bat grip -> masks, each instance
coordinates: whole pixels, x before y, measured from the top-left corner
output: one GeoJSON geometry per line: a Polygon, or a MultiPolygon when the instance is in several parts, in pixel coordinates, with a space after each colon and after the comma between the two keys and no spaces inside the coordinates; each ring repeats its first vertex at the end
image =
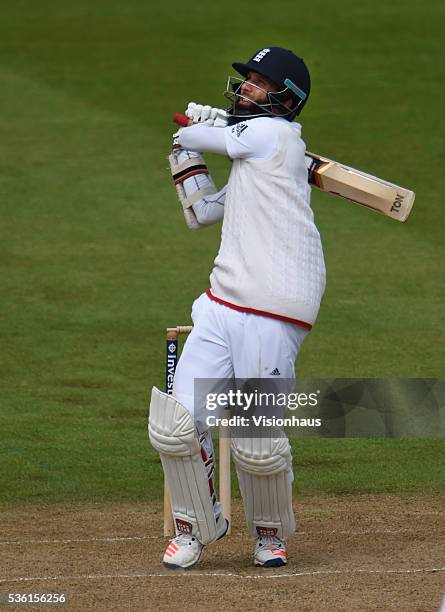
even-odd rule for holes
{"type": "Polygon", "coordinates": [[[186,127],[192,124],[192,122],[185,114],[177,113],[176,113],[173,118],[173,122],[180,126],[181,127],[186,127]]]}

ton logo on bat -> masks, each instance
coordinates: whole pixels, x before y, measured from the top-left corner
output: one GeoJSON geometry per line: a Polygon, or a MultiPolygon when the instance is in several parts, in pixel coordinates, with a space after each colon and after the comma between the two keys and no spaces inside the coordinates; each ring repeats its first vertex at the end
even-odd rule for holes
{"type": "Polygon", "coordinates": [[[397,194],[394,202],[391,208],[391,212],[398,212],[400,209],[402,205],[404,200],[404,196],[400,194],[397,194]]]}

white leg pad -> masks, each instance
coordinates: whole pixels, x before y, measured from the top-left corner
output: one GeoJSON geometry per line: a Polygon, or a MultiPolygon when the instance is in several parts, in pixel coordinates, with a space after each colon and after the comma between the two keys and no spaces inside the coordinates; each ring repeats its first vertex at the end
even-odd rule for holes
{"type": "Polygon", "coordinates": [[[209,475],[205,460],[201,453],[201,446],[192,416],[173,396],[164,393],[153,387],[152,392],[148,427],[150,442],[160,455],[171,499],[176,531],[194,535],[203,545],[218,539],[214,508],[216,501],[212,479],[209,475]]]}
{"type": "Polygon", "coordinates": [[[237,471],[240,489],[242,494],[247,525],[251,535],[255,537],[259,535],[273,535],[285,540],[295,532],[295,519],[292,504],[292,485],[293,477],[291,448],[288,440],[282,432],[282,437],[254,438],[232,438],[232,445],[233,458],[237,471]]]}

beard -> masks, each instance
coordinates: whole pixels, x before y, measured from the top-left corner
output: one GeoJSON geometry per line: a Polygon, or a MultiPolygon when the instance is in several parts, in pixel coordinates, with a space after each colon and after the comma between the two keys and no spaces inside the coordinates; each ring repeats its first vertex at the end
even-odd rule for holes
{"type": "Polygon", "coordinates": [[[256,103],[247,98],[238,98],[235,103],[235,111],[238,113],[244,113],[244,114],[248,113],[255,114],[259,112],[262,112],[262,108],[256,103]]]}
{"type": "Polygon", "coordinates": [[[239,121],[250,116],[260,116],[267,115],[267,112],[258,104],[245,98],[241,99],[237,98],[230,113],[237,116],[232,118],[239,121]]]}
{"type": "Polygon", "coordinates": [[[245,97],[242,98],[236,97],[231,109],[228,111],[229,117],[228,125],[233,125],[250,118],[267,116],[271,116],[272,113],[267,111],[264,107],[268,108],[272,110],[272,105],[266,102],[260,103],[256,103],[245,97]],[[261,103],[264,106],[260,106],[261,103]]]}

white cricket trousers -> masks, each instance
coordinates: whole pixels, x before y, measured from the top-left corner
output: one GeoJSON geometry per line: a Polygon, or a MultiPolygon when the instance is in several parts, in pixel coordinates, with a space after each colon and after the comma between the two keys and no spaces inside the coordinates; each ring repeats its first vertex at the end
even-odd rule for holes
{"type": "Polygon", "coordinates": [[[192,310],[193,329],[186,341],[178,363],[174,379],[174,396],[193,415],[199,433],[203,433],[207,428],[201,421],[194,404],[194,379],[265,378],[276,377],[295,380],[295,363],[303,341],[309,331],[299,326],[269,317],[238,311],[214,301],[204,293],[193,303],[192,310]]]}

